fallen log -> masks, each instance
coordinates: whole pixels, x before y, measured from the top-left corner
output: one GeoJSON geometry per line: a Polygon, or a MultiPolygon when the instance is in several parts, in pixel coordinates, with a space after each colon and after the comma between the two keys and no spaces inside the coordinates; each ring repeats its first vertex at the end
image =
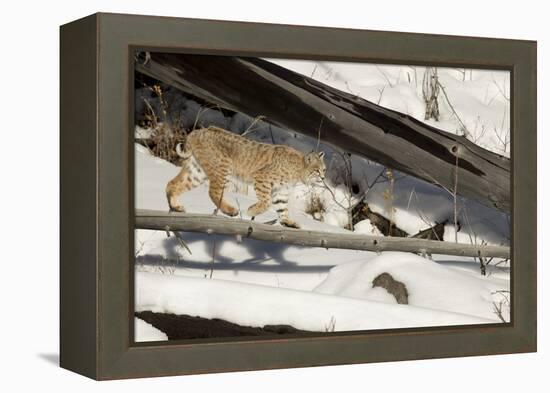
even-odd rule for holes
{"type": "Polygon", "coordinates": [[[293,334],[315,333],[296,329],[289,325],[266,325],[262,327],[257,327],[243,326],[217,318],[209,319],[196,316],[171,314],[148,311],[135,312],[136,317],[150,324],[161,331],[166,334],[169,340],[181,340],[201,338],[212,338],[246,336],[273,336],[293,334]]]}
{"type": "Polygon", "coordinates": [[[146,61],[135,63],[137,71],[161,81],[223,108],[244,113],[252,117],[265,116],[265,120],[282,127],[316,138],[344,150],[367,158],[452,191],[455,187],[455,170],[457,183],[456,193],[502,211],[510,213],[510,160],[504,157],[481,148],[465,138],[432,127],[408,115],[385,108],[259,58],[247,58],[166,53],[150,53],[146,61]]]}
{"type": "Polygon", "coordinates": [[[443,241],[444,237],[445,230],[445,226],[447,223],[447,221],[443,221],[445,222],[437,223],[432,227],[422,230],[411,237],[413,238],[421,238],[425,239],[443,241]]]}
{"type": "Polygon", "coordinates": [[[404,237],[408,237],[409,235],[406,231],[396,226],[396,224],[379,213],[372,211],[367,203],[363,201],[361,201],[353,207],[352,216],[354,225],[362,220],[367,219],[379,230],[381,234],[385,236],[404,237]]]}
{"type": "Polygon", "coordinates": [[[135,217],[135,228],[154,230],[200,232],[209,234],[230,235],[237,236],[241,239],[251,239],[296,245],[314,247],[365,250],[377,252],[388,251],[395,251],[410,252],[422,254],[440,254],[473,257],[487,257],[510,258],[510,252],[509,247],[499,246],[464,244],[412,238],[373,236],[358,234],[336,233],[296,229],[260,223],[253,221],[214,215],[187,213],[166,212],[137,209],[135,217]]]}

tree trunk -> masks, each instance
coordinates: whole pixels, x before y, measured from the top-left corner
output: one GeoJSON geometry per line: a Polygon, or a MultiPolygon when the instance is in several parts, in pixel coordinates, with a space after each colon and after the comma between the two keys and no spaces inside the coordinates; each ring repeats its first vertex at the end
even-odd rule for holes
{"type": "Polygon", "coordinates": [[[510,160],[480,147],[462,137],[434,128],[405,114],[384,108],[368,101],[339,90],[259,58],[243,58],[227,56],[195,55],[164,53],[151,53],[146,62],[136,64],[136,70],[221,107],[244,113],[252,117],[265,116],[265,120],[282,127],[316,138],[320,135],[321,140],[336,147],[445,188],[453,193],[455,166],[458,162],[458,180],[456,193],[508,213],[510,209],[510,160]]]}

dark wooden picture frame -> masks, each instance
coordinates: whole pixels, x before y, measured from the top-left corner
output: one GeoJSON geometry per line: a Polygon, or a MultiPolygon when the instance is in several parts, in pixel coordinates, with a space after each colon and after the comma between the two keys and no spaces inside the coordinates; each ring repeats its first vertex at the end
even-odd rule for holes
{"type": "Polygon", "coordinates": [[[372,362],[528,352],[536,350],[536,42],[527,41],[245,23],[99,13],[65,25],[61,27],[61,304],[60,312],[61,340],[60,366],[96,379],[108,379],[372,362]],[[244,339],[141,345],[133,343],[133,240],[134,218],[133,185],[133,105],[130,99],[133,86],[133,53],[136,48],[172,52],[374,62],[388,64],[438,65],[477,68],[503,69],[511,71],[512,181],[512,302],[510,323],[494,325],[401,329],[326,334],[322,336],[287,337],[264,340],[244,339]]]}

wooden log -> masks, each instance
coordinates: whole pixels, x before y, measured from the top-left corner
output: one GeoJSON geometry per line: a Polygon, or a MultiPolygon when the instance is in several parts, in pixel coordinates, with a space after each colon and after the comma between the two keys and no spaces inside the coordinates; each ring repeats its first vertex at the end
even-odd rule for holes
{"type": "Polygon", "coordinates": [[[454,190],[455,178],[455,167],[458,172],[457,194],[509,213],[510,209],[510,159],[481,148],[465,138],[432,127],[408,115],[385,108],[259,58],[243,58],[227,56],[197,55],[166,53],[151,53],[145,63],[136,64],[137,71],[171,85],[206,101],[227,109],[244,113],[252,117],[265,116],[265,120],[282,127],[316,138],[320,129],[320,137],[324,142],[450,190],[454,190]]]}
{"type": "Polygon", "coordinates": [[[200,232],[210,234],[230,235],[258,240],[312,247],[365,250],[377,252],[388,251],[399,251],[423,254],[441,254],[474,257],[487,257],[510,258],[510,247],[498,246],[464,244],[412,238],[388,237],[326,232],[296,229],[260,223],[254,221],[215,215],[188,213],[163,212],[152,210],[143,210],[137,209],[135,217],[135,228],[142,229],[176,231],[200,232]]]}
{"type": "Polygon", "coordinates": [[[352,214],[354,225],[362,220],[367,219],[379,230],[381,234],[385,236],[402,237],[409,237],[408,233],[402,229],[396,226],[396,224],[385,217],[382,214],[372,211],[367,203],[363,199],[353,207],[352,214]]]}
{"type": "Polygon", "coordinates": [[[419,238],[433,240],[443,241],[444,238],[445,226],[447,223],[446,221],[441,223],[437,223],[433,226],[429,228],[422,230],[416,234],[410,237],[415,238],[419,238]]]}

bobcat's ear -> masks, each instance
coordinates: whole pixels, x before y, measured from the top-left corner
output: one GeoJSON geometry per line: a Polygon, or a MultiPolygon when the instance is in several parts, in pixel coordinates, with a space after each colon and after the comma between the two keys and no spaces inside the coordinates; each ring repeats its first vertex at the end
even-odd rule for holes
{"type": "Polygon", "coordinates": [[[324,158],[325,153],[324,151],[320,151],[318,154],[318,155],[320,158],[324,158]]]}

